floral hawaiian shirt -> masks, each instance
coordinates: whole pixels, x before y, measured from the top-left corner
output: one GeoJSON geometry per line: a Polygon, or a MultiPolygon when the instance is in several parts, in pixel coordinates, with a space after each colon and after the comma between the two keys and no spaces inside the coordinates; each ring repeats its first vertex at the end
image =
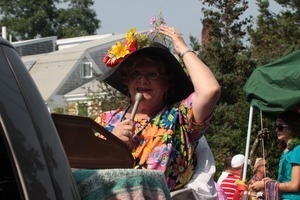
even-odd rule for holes
{"type": "MultiPolygon", "coordinates": [[[[202,124],[197,124],[193,123],[192,102],[193,93],[188,98],[171,106],[166,107],[150,120],[140,119],[134,123],[136,128],[135,132],[137,135],[132,139],[135,145],[132,152],[135,160],[135,168],[144,169],[151,169],[163,171],[165,174],[168,186],[171,191],[182,187],[189,182],[195,170],[196,162],[194,151],[200,138],[204,133],[209,124],[209,120],[202,124]]],[[[121,109],[110,111],[102,113],[95,120],[109,131],[112,131],[117,123],[122,120],[125,115],[126,111],[121,109]]]]}

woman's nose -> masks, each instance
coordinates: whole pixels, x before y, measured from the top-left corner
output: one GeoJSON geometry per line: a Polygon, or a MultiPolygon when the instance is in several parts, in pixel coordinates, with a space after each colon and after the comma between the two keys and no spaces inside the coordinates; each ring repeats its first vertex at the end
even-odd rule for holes
{"type": "Polygon", "coordinates": [[[138,81],[141,82],[149,82],[150,79],[143,75],[139,78],[138,77],[138,81]]]}

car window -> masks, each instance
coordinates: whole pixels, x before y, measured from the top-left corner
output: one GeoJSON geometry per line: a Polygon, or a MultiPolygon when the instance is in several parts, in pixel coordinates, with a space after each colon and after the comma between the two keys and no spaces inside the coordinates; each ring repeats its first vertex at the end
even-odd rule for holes
{"type": "Polygon", "coordinates": [[[9,151],[7,151],[6,146],[3,139],[4,133],[2,126],[0,122],[0,199],[12,199],[16,200],[21,199],[18,186],[13,170],[12,164],[9,158],[9,151]]]}

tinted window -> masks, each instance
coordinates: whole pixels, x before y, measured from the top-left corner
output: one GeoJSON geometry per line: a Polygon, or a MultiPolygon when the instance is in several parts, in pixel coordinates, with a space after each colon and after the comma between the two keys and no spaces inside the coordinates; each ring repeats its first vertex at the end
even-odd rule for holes
{"type": "Polygon", "coordinates": [[[4,136],[3,128],[2,127],[0,123],[0,199],[21,199],[20,197],[18,188],[16,180],[13,171],[12,164],[10,161],[7,149],[2,137],[4,136]]]}

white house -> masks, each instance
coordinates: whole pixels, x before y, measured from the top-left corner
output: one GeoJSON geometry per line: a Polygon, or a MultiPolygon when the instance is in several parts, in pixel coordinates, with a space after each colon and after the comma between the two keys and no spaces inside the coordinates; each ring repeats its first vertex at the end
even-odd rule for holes
{"type": "Polygon", "coordinates": [[[50,111],[56,108],[62,108],[66,107],[68,102],[83,100],[87,91],[82,88],[91,88],[100,82],[95,79],[96,78],[101,81],[101,76],[111,70],[105,66],[102,62],[103,57],[111,46],[117,41],[125,38],[126,34],[109,34],[100,36],[82,37],[83,41],[79,38],[58,40],[56,44],[64,45],[60,50],[46,53],[24,56],[21,57],[29,72],[37,86],[50,111]]]}

